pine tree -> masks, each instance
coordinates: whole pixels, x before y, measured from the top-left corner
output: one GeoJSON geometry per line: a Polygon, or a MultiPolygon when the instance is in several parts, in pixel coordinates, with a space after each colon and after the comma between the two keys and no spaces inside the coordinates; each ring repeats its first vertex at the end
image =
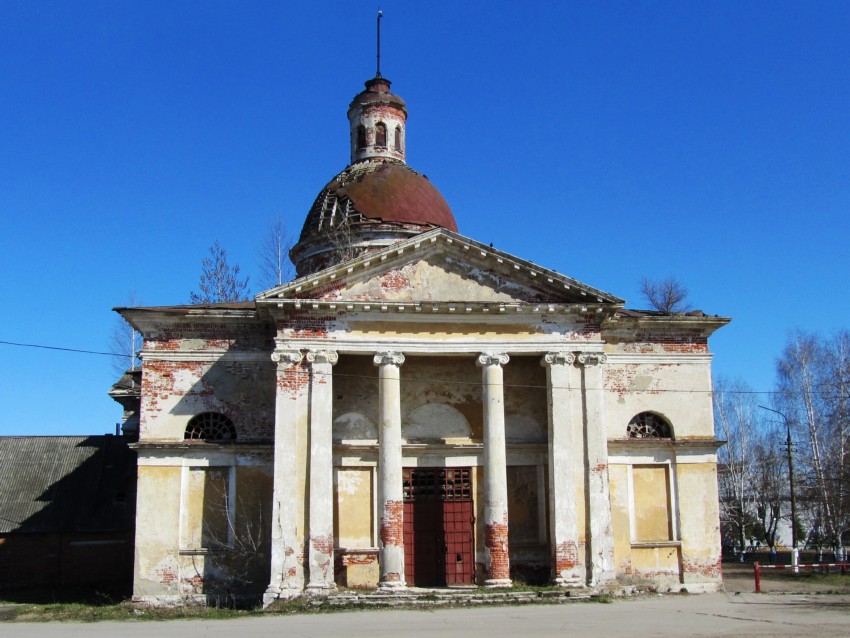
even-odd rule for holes
{"type": "Polygon", "coordinates": [[[248,286],[249,277],[239,278],[240,268],[235,264],[231,266],[227,261],[227,252],[216,240],[209,250],[210,256],[202,260],[202,271],[199,283],[199,292],[191,292],[190,297],[191,303],[196,304],[227,303],[247,300],[249,295],[248,286]]]}

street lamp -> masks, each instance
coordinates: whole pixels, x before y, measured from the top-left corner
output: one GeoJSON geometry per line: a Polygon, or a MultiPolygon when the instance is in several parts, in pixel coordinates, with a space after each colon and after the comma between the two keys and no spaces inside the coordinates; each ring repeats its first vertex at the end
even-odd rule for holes
{"type": "Polygon", "coordinates": [[[774,409],[765,406],[759,405],[759,408],[778,414],[783,418],[786,426],[787,440],[786,438],[788,464],[791,508],[792,554],[791,552],[792,565],[796,566],[798,562],[797,518],[796,515],[796,503],[794,477],[794,470],[791,432],[789,419],[784,413],[774,409]]]}

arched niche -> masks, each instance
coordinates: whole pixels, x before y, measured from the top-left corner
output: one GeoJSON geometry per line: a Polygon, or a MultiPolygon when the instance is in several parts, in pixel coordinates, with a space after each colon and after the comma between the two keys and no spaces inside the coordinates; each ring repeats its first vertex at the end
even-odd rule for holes
{"type": "Polygon", "coordinates": [[[334,420],[332,434],[334,442],[349,441],[377,441],[378,437],[378,431],[377,426],[370,418],[359,412],[349,412],[339,416],[334,420]]]}
{"type": "Polygon", "coordinates": [[[471,429],[468,422],[461,412],[449,405],[432,403],[428,403],[415,408],[403,419],[402,428],[402,436],[409,441],[444,441],[456,439],[468,440],[471,436],[471,429]]]}
{"type": "Polygon", "coordinates": [[[533,417],[524,414],[512,413],[507,413],[505,417],[505,431],[506,441],[516,443],[545,443],[548,439],[546,426],[533,417]]]}

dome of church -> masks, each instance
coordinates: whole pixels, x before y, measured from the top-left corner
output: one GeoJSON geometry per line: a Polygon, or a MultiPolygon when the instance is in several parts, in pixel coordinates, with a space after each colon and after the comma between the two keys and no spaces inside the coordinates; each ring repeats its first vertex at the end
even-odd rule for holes
{"type": "Polygon", "coordinates": [[[403,100],[389,91],[390,82],[382,77],[376,77],[366,82],[366,88],[352,100],[348,110],[350,129],[351,163],[322,189],[308,213],[298,242],[290,253],[298,276],[303,276],[438,226],[457,232],[457,226],[451,210],[442,196],[426,177],[405,165],[407,109],[403,100]]]}
{"type": "Polygon", "coordinates": [[[400,161],[388,159],[371,159],[350,165],[328,183],[316,199],[309,212],[301,233],[302,240],[343,224],[393,223],[423,226],[425,230],[437,225],[457,232],[457,227],[453,214],[442,196],[429,180],[400,161]]]}

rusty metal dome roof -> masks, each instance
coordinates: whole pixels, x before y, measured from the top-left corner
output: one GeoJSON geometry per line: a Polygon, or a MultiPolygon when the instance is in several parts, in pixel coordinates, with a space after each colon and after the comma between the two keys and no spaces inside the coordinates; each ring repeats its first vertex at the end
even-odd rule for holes
{"type": "Polygon", "coordinates": [[[400,161],[386,158],[375,158],[350,165],[328,183],[316,198],[305,221],[300,237],[301,241],[312,239],[347,223],[367,224],[371,222],[388,224],[418,225],[426,228],[438,226],[457,232],[457,226],[450,208],[439,192],[424,175],[419,174],[400,161]]]}

